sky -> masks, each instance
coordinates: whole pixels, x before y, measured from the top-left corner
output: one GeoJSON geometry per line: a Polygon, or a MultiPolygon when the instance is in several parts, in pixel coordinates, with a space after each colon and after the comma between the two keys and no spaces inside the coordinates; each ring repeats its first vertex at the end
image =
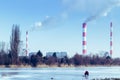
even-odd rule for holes
{"type": "Polygon", "coordinates": [[[11,32],[13,24],[16,24],[20,26],[21,35],[21,39],[23,42],[23,48],[25,48],[26,31],[28,31],[28,46],[29,52],[37,52],[39,49],[45,56],[47,51],[48,52],[55,52],[53,51],[60,52],[67,52],[69,56],[72,56],[77,53],[82,54],[82,39],[83,41],[82,34],[82,25],[85,21],[87,24],[87,54],[93,53],[94,54],[100,53],[102,51],[108,51],[109,53],[110,48],[109,44],[110,40],[110,22],[114,23],[113,24],[113,52],[112,56],[115,57],[120,57],[120,35],[119,37],[120,31],[119,22],[120,18],[119,13],[120,15],[120,0],[0,0],[0,42],[5,41],[3,42],[9,43],[10,41],[11,32]]]}

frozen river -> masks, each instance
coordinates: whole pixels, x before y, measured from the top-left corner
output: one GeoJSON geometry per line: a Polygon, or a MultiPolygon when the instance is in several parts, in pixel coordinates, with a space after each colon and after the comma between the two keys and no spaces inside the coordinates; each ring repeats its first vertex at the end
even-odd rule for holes
{"type": "Polygon", "coordinates": [[[52,80],[83,80],[83,75],[85,70],[88,70],[90,73],[89,79],[98,78],[120,78],[120,67],[84,67],[80,68],[0,68],[0,80],[51,80],[51,77],[55,78],[52,80]]]}

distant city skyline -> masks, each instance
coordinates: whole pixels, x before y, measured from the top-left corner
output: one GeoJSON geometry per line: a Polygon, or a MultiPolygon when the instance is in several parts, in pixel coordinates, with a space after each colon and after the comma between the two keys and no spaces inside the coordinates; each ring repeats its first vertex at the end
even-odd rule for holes
{"type": "Polygon", "coordinates": [[[69,56],[73,56],[76,53],[82,54],[82,39],[83,41],[82,34],[82,24],[87,21],[87,54],[94,53],[94,54],[98,53],[102,51],[106,51],[109,52],[110,48],[110,22],[114,23],[113,24],[113,52],[112,56],[115,57],[120,57],[120,29],[119,25],[120,25],[119,21],[120,19],[119,13],[120,15],[120,0],[92,0],[30,0],[9,0],[11,1],[5,0],[1,0],[0,3],[0,35],[1,33],[0,39],[1,43],[3,41],[7,43],[11,42],[10,41],[11,32],[13,24],[16,24],[20,26],[21,34],[21,39],[23,42],[23,48],[25,48],[26,40],[26,31],[28,31],[28,46],[29,52],[36,52],[39,50],[44,53],[45,56],[47,51],[48,52],[57,52],[66,51],[69,56]]]}

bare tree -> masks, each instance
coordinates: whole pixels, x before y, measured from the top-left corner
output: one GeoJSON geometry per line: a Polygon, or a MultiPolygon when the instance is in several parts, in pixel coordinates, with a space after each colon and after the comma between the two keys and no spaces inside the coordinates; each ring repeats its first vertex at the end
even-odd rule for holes
{"type": "Polygon", "coordinates": [[[5,42],[0,42],[0,53],[1,55],[5,54],[5,42]]]}
{"type": "Polygon", "coordinates": [[[12,29],[12,33],[10,39],[10,46],[11,50],[10,51],[12,62],[12,64],[17,64],[18,58],[19,49],[20,37],[20,30],[18,25],[13,25],[12,29]]]}

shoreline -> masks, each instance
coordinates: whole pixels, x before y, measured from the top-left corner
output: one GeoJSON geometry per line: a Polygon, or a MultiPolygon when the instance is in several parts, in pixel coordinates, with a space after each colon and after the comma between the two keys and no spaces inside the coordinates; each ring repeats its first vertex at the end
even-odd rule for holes
{"type": "Polygon", "coordinates": [[[120,65],[85,65],[87,66],[83,65],[76,66],[72,65],[64,65],[62,64],[61,66],[55,65],[48,65],[43,64],[39,65],[35,66],[37,67],[33,67],[30,65],[10,65],[6,67],[6,65],[0,65],[0,68],[80,68],[83,67],[81,68],[86,67],[120,67],[120,65]]]}

